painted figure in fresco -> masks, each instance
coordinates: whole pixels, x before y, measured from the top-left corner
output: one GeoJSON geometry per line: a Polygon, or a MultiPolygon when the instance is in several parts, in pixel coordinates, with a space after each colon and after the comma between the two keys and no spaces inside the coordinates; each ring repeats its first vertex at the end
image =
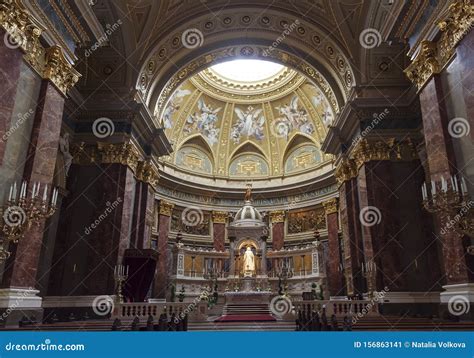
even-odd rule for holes
{"type": "Polygon", "coordinates": [[[246,136],[248,138],[254,136],[258,140],[263,139],[264,135],[263,131],[264,131],[263,127],[265,122],[265,118],[262,113],[262,109],[255,108],[249,105],[247,109],[244,113],[240,108],[235,108],[235,112],[237,116],[237,120],[236,124],[232,128],[231,133],[231,137],[235,143],[239,143],[242,136],[246,136]]]}
{"type": "Polygon", "coordinates": [[[198,111],[193,114],[188,116],[184,128],[184,132],[188,134],[192,133],[196,131],[202,134],[208,141],[212,146],[218,142],[218,137],[220,129],[217,126],[218,117],[217,114],[221,109],[221,107],[215,109],[210,105],[206,104],[202,98],[198,102],[198,111]]]}
{"type": "Polygon", "coordinates": [[[276,120],[275,126],[278,130],[278,135],[287,138],[291,132],[296,130],[301,132],[307,134],[311,135],[315,131],[314,126],[309,117],[307,111],[303,108],[299,106],[299,98],[295,95],[291,100],[290,104],[286,104],[275,108],[278,112],[279,116],[276,120]]]}
{"type": "Polygon", "coordinates": [[[172,121],[172,117],[173,113],[179,110],[181,102],[182,102],[185,96],[191,94],[191,91],[189,90],[178,88],[173,94],[170,99],[163,113],[162,119],[164,128],[167,129],[171,128],[173,124],[172,121]]]}

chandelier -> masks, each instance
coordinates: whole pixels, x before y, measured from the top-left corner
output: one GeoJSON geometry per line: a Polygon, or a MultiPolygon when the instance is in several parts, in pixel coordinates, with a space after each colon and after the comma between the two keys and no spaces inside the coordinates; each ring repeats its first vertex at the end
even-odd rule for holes
{"type": "Polygon", "coordinates": [[[56,210],[56,206],[58,194],[58,189],[50,187],[46,184],[42,184],[37,182],[31,186],[27,181],[23,181],[18,188],[16,182],[11,185],[7,201],[0,209],[1,218],[0,223],[0,261],[7,259],[11,254],[7,249],[9,242],[17,243],[19,239],[23,238],[27,230],[34,224],[38,224],[47,218],[51,217],[56,210]]]}

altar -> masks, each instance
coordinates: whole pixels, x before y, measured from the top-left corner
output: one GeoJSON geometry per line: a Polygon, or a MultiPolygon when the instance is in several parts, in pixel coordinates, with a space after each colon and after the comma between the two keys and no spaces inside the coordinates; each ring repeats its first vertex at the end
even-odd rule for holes
{"type": "Polygon", "coordinates": [[[253,291],[244,292],[246,291],[241,291],[237,292],[226,292],[224,293],[226,304],[250,304],[254,303],[259,304],[268,304],[272,296],[274,296],[274,293],[267,291],[263,292],[253,291]]]}

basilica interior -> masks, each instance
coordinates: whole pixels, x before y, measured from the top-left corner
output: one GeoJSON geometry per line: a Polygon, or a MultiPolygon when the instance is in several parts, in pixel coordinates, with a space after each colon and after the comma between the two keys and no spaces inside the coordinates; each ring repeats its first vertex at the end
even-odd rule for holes
{"type": "Polygon", "coordinates": [[[0,325],[1,329],[82,330],[439,330],[474,329],[471,305],[474,300],[474,163],[473,159],[474,61],[473,5],[470,0],[257,0],[0,0],[0,115],[0,325]]]}

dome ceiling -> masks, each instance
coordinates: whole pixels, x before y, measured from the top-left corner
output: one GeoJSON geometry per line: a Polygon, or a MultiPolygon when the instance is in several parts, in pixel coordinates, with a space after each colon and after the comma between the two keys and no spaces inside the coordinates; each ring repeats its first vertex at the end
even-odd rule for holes
{"type": "Polygon", "coordinates": [[[334,111],[320,89],[297,72],[286,67],[274,68],[273,74],[269,69],[266,78],[250,81],[239,81],[222,71],[211,67],[189,78],[174,92],[160,116],[161,123],[174,148],[173,155],[163,158],[164,165],[201,176],[234,179],[254,180],[288,176],[300,174],[329,163],[331,158],[320,151],[320,145],[327,132],[327,127],[334,118],[334,111]]]}

